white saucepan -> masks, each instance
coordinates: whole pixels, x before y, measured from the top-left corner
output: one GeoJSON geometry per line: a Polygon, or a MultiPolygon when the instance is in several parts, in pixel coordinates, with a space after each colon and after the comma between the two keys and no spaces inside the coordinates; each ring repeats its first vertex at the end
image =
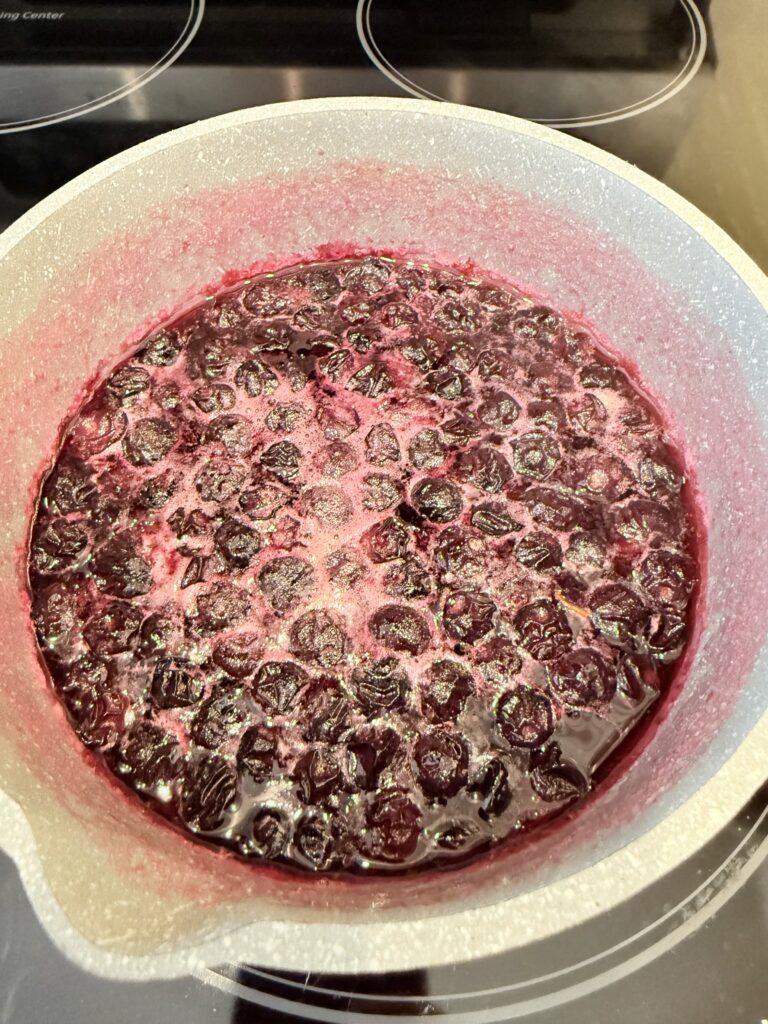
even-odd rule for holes
{"type": "Polygon", "coordinates": [[[744,253],[701,213],[642,172],[572,138],[513,118],[446,104],[364,98],[298,102],[243,111],[181,129],[136,147],[89,171],[35,207],[0,238],[0,841],[15,859],[36,910],[58,944],[81,964],[108,976],[147,978],[186,973],[197,964],[240,959],[272,967],[342,972],[401,970],[495,953],[545,937],[613,907],[679,864],[728,822],[764,779],[768,736],[768,282],[744,253]],[[86,379],[142,336],[140,332],[236,272],[264,263],[292,263],[335,243],[414,252],[451,262],[467,260],[537,291],[557,307],[582,313],[632,359],[677,420],[703,493],[709,530],[706,623],[685,684],[631,768],[561,827],[522,847],[454,872],[344,882],[255,868],[176,835],[92,767],[47,686],[38,661],[23,589],[23,548],[33,493],[62,422],[86,379]]]}

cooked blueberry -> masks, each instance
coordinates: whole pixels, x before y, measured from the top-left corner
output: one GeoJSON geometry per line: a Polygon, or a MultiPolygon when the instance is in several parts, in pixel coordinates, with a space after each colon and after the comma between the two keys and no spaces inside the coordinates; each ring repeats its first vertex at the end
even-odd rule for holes
{"type": "Polygon", "coordinates": [[[443,627],[447,634],[455,640],[469,644],[475,644],[492,630],[496,606],[492,599],[487,595],[479,592],[462,590],[450,593],[446,599],[443,610],[443,627]]]}
{"type": "Polygon", "coordinates": [[[369,622],[370,632],[384,647],[395,651],[413,654],[422,653],[430,643],[431,632],[425,617],[414,609],[404,605],[391,604],[381,607],[374,613],[369,622]]]}
{"type": "Polygon", "coordinates": [[[432,799],[445,799],[455,796],[467,782],[468,750],[466,743],[460,736],[444,728],[434,728],[421,735],[414,746],[414,757],[417,778],[425,794],[432,799]]]}
{"type": "Polygon", "coordinates": [[[512,746],[528,748],[538,747],[551,735],[554,728],[554,721],[551,703],[543,692],[527,684],[520,684],[515,688],[502,695],[497,703],[496,712],[502,734],[512,746]]]}

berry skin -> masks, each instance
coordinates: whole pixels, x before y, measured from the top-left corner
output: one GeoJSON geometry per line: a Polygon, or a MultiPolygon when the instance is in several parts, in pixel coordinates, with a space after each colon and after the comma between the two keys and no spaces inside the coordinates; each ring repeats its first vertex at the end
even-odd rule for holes
{"type": "Polygon", "coordinates": [[[416,742],[413,755],[416,768],[416,777],[425,795],[431,799],[446,799],[456,795],[467,783],[468,749],[466,743],[461,737],[445,729],[434,728],[421,735],[416,742]]]}
{"type": "Polygon", "coordinates": [[[532,748],[540,746],[552,733],[554,726],[554,719],[551,703],[543,692],[526,684],[522,684],[502,695],[497,704],[496,713],[502,735],[514,747],[532,748]]]}

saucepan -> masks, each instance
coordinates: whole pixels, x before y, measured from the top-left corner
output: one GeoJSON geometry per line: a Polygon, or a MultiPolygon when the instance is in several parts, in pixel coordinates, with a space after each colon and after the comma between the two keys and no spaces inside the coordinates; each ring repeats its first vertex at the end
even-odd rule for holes
{"type": "Polygon", "coordinates": [[[575,139],[514,118],[458,106],[378,98],[346,98],[281,104],[237,112],[162,135],[95,167],[36,206],[0,238],[0,790],[0,845],[15,858],[34,908],[65,953],[97,973],[145,979],[183,974],[200,965],[239,959],[269,967],[345,972],[411,969],[495,953],[539,940],[613,908],[682,863],[729,821],[764,780],[768,725],[768,282],[745,254],[704,215],[644,173],[575,139]],[[179,836],[97,770],[65,722],[38,661],[24,586],[24,543],[36,484],[83,383],[154,325],[233,276],[334,252],[336,248],[415,252],[439,261],[468,263],[530,288],[556,307],[583,315],[635,362],[676,423],[698,481],[709,537],[701,633],[679,694],[667,704],[619,779],[598,791],[578,813],[531,841],[454,871],[342,880],[251,866],[179,836]]]}

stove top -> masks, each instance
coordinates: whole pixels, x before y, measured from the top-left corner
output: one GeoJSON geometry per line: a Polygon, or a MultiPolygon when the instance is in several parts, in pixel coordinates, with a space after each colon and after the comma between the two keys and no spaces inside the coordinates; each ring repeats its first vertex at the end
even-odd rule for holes
{"type": "MultiPolygon", "coordinates": [[[[0,0],[0,229],[70,178],[117,152],[176,126],[246,106],[311,97],[339,95],[410,95],[470,104],[530,118],[583,138],[642,167],[699,205],[768,270],[768,124],[763,116],[768,74],[763,54],[768,40],[766,0],[397,0],[34,0],[0,0]]],[[[349,977],[283,974],[245,965],[223,965],[171,983],[117,984],[88,976],[62,958],[36,923],[11,861],[0,859],[0,1019],[11,1024],[122,1022],[278,1022],[300,1018],[330,1021],[413,1019],[434,1015],[465,1022],[532,1020],[545,1024],[676,1022],[761,1024],[768,1016],[768,980],[763,953],[768,935],[768,785],[730,826],[691,861],[619,911],[523,952],[414,974],[349,977]]]]}

